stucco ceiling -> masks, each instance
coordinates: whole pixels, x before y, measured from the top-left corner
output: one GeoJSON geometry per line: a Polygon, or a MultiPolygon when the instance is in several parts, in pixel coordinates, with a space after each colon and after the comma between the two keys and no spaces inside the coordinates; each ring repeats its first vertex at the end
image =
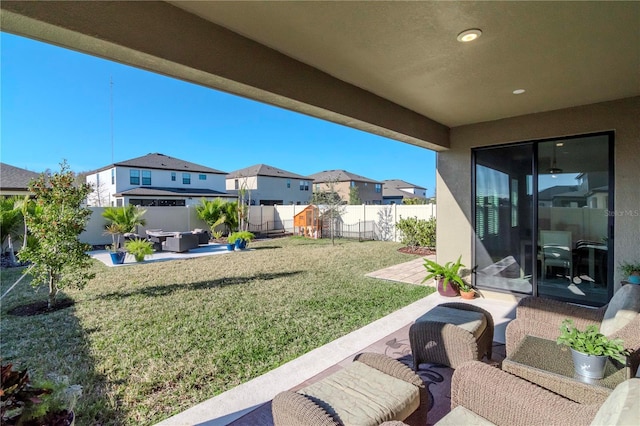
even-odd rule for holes
{"type": "Polygon", "coordinates": [[[226,28],[340,79],[450,127],[640,95],[640,2],[297,2],[231,2],[173,1],[173,5],[226,28]],[[470,28],[480,28],[484,34],[472,43],[461,43],[456,40],[457,33],[470,28]],[[514,89],[526,89],[525,94],[513,95],[514,89]]]}

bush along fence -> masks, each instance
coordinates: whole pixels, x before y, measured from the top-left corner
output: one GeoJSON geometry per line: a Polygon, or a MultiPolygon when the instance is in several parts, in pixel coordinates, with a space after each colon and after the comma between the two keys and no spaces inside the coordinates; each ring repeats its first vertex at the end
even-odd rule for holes
{"type": "MultiPolygon", "coordinates": [[[[431,203],[426,205],[345,205],[339,219],[337,219],[336,236],[363,240],[404,241],[406,231],[400,223],[408,220],[425,221],[435,217],[437,207],[431,203]]],[[[165,231],[185,232],[197,229],[209,229],[207,224],[199,218],[195,206],[169,207],[147,206],[145,216],[146,224],[136,228],[136,234],[145,235],[146,229],[161,229],[165,231]]],[[[247,217],[250,231],[259,237],[280,232],[284,234],[295,234],[293,218],[304,209],[306,205],[249,206],[247,217]]],[[[80,236],[80,241],[94,245],[111,244],[111,236],[104,234],[106,220],[101,216],[105,208],[91,206],[92,213],[86,229],[80,236]]],[[[331,234],[324,232],[325,237],[331,234]]]]}

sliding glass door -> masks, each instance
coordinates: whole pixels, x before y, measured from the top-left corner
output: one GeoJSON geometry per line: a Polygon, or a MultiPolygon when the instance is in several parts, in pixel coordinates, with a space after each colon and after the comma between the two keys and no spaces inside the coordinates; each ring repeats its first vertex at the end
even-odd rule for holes
{"type": "Polygon", "coordinates": [[[609,215],[613,201],[611,153],[613,134],[602,134],[478,149],[474,150],[474,205],[475,231],[474,246],[475,284],[480,288],[523,294],[532,294],[597,306],[607,303],[612,293],[612,244],[613,215],[609,215]]]}

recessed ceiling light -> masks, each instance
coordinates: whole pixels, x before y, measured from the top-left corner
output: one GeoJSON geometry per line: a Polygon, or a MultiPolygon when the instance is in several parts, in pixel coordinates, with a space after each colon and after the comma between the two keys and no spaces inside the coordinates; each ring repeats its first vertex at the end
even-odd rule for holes
{"type": "Polygon", "coordinates": [[[460,42],[468,42],[473,41],[480,37],[482,33],[483,32],[479,29],[468,29],[458,34],[457,39],[460,42]]]}
{"type": "Polygon", "coordinates": [[[512,93],[516,95],[518,95],[524,93],[525,93],[525,89],[517,89],[512,92],[512,93]]]}

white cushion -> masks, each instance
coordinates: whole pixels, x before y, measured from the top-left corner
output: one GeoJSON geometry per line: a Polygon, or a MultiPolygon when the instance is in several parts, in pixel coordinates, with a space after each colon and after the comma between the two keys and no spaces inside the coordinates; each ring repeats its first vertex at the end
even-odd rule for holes
{"type": "Polygon", "coordinates": [[[606,336],[609,336],[621,329],[634,319],[640,311],[640,285],[627,284],[621,287],[615,294],[609,303],[604,315],[604,318],[600,327],[600,332],[606,336]]]}
{"type": "Polygon", "coordinates": [[[640,422],[640,379],[632,378],[618,385],[605,401],[596,414],[595,419],[591,422],[591,426],[611,426],[638,425],[640,422]]]}

